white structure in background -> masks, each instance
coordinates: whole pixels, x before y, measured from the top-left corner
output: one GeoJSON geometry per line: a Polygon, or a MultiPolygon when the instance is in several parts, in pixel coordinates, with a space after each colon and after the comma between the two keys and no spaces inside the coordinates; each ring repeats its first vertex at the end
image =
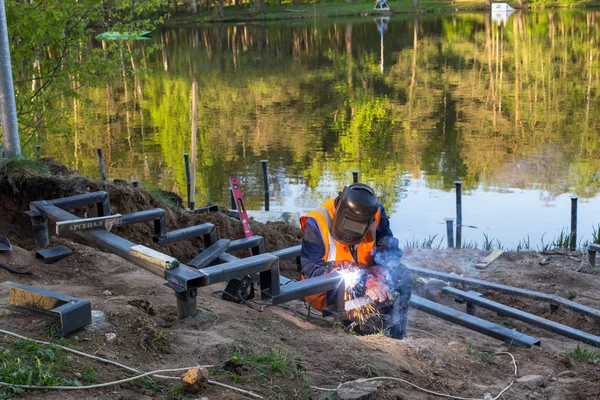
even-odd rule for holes
{"type": "Polygon", "coordinates": [[[505,25],[509,17],[509,16],[516,10],[506,3],[492,3],[491,8],[491,17],[492,21],[497,21],[498,25],[503,24],[505,25]]]}
{"type": "Polygon", "coordinates": [[[376,0],[375,7],[374,5],[374,10],[383,11],[388,11],[390,10],[387,0],[376,0]]]}

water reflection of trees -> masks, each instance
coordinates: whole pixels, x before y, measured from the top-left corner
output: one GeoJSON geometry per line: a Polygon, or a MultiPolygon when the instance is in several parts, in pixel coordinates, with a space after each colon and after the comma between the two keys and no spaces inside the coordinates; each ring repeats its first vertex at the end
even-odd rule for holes
{"type": "MultiPolygon", "coordinates": [[[[140,66],[132,60],[123,60],[124,72],[146,67],[154,68],[148,78],[112,82],[90,94],[97,100],[94,108],[75,109],[76,124],[86,129],[76,129],[74,165],[85,170],[95,168],[91,150],[98,145],[108,149],[107,160],[114,176],[139,177],[178,191],[184,187],[182,154],[189,150],[189,91],[194,78],[200,83],[199,168],[203,169],[197,180],[201,191],[212,200],[227,201],[226,178],[234,173],[249,177],[259,177],[258,159],[268,157],[278,183],[286,177],[314,188],[326,177],[333,177],[333,185],[341,186],[340,175],[359,168],[366,180],[377,181],[389,205],[401,194],[402,171],[416,177],[423,175],[430,186],[448,190],[459,176],[467,186],[539,188],[557,194],[570,188],[583,196],[595,196],[599,184],[600,156],[598,130],[600,126],[599,103],[598,33],[595,20],[598,12],[562,11],[554,12],[515,13],[504,27],[496,25],[487,14],[391,19],[384,41],[385,73],[381,75],[380,35],[373,21],[314,25],[224,25],[198,29],[171,29],[158,34],[164,51],[154,52],[152,65],[140,66]]],[[[62,159],[73,159],[66,147],[62,159]]]]}

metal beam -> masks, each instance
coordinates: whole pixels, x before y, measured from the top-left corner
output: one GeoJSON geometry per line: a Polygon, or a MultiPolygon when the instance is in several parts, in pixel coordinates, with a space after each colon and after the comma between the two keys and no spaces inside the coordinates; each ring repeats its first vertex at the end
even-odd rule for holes
{"type": "Polygon", "coordinates": [[[48,202],[62,209],[69,209],[81,207],[86,207],[93,204],[97,204],[98,217],[111,215],[109,195],[106,191],[98,191],[58,199],[50,200],[48,202]]]}
{"type": "Polygon", "coordinates": [[[289,259],[300,256],[301,250],[301,245],[291,247],[282,249],[271,252],[271,254],[275,255],[281,259],[289,259]]]}
{"type": "Polygon", "coordinates": [[[214,230],[214,225],[210,223],[207,223],[199,225],[185,228],[169,232],[159,237],[156,236],[152,239],[157,243],[163,245],[198,237],[203,236],[210,233],[214,230]]]}
{"type": "Polygon", "coordinates": [[[209,265],[213,261],[221,256],[224,252],[228,250],[231,241],[228,239],[220,239],[215,243],[202,251],[202,252],[187,263],[189,265],[196,268],[203,268],[209,265]]]}
{"type": "Polygon", "coordinates": [[[301,299],[307,296],[330,291],[335,290],[339,287],[344,285],[344,281],[341,275],[335,272],[316,277],[294,282],[290,282],[281,287],[278,295],[272,296],[272,304],[281,304],[292,300],[301,299]]]}
{"type": "MultiPolygon", "coordinates": [[[[203,275],[197,271],[183,264],[178,268],[167,270],[161,267],[136,256],[131,253],[131,248],[138,245],[106,230],[97,229],[83,232],[74,232],[73,234],[80,236],[97,244],[99,247],[114,253],[119,256],[135,264],[160,277],[179,286],[185,290],[189,290],[202,286],[203,275]]],[[[68,212],[61,209],[47,201],[39,201],[31,203],[31,208],[42,213],[48,218],[53,220],[64,221],[78,219],[78,217],[68,212]]]]}
{"type": "Polygon", "coordinates": [[[507,328],[493,323],[467,314],[454,309],[428,300],[412,294],[410,301],[410,306],[416,309],[446,320],[489,336],[504,341],[508,346],[515,345],[530,347],[533,345],[540,345],[540,340],[507,328]]]}
{"type": "Polygon", "coordinates": [[[209,267],[197,271],[205,276],[204,285],[211,285],[219,282],[223,282],[235,278],[239,278],[245,276],[270,270],[275,267],[278,267],[278,258],[270,254],[267,253],[242,259],[238,259],[227,263],[209,267]]]}
{"type": "Polygon", "coordinates": [[[167,234],[167,225],[166,210],[158,208],[122,215],[122,225],[129,225],[146,222],[154,221],[154,229],[155,235],[161,236],[167,234]]]}
{"type": "Polygon", "coordinates": [[[228,251],[232,252],[260,246],[265,242],[262,236],[249,236],[251,237],[239,239],[231,241],[228,251]]]}
{"type": "Polygon", "coordinates": [[[463,277],[458,275],[445,273],[422,268],[408,267],[409,271],[414,274],[436,278],[441,280],[460,283],[473,288],[481,288],[515,295],[519,295],[531,299],[545,301],[557,306],[562,305],[576,312],[596,319],[600,319],[600,310],[596,309],[565,299],[561,297],[539,292],[509,286],[473,278],[463,277]]]}
{"type": "Polygon", "coordinates": [[[465,292],[452,287],[446,287],[441,290],[447,294],[453,295],[477,305],[495,312],[502,316],[509,317],[529,323],[553,332],[582,342],[588,344],[600,347],[600,337],[581,331],[559,323],[542,318],[536,315],[489,300],[481,297],[479,293],[469,292],[465,292]]]}

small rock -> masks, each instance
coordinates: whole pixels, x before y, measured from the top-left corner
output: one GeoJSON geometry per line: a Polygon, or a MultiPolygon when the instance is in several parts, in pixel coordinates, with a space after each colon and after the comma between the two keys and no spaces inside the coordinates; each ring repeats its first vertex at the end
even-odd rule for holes
{"type": "Polygon", "coordinates": [[[151,396],[153,395],[153,391],[149,389],[145,389],[147,390],[144,390],[144,394],[147,396],[151,396]]]}
{"type": "Polygon", "coordinates": [[[82,376],[82,374],[78,372],[75,372],[74,374],[77,378],[81,378],[82,376]]]}
{"type": "Polygon", "coordinates": [[[377,386],[376,382],[366,382],[359,380],[355,380],[357,381],[353,381],[342,383],[337,389],[337,394],[340,400],[364,400],[374,398],[372,395],[377,391],[377,386]]]}
{"type": "Polygon", "coordinates": [[[182,385],[182,389],[186,392],[195,394],[200,392],[206,385],[208,380],[208,371],[204,368],[194,368],[187,370],[181,378],[182,385]]]}
{"type": "Polygon", "coordinates": [[[539,375],[528,375],[522,377],[517,380],[517,382],[522,384],[530,388],[536,388],[544,386],[545,382],[545,378],[543,376],[539,375]]]}
{"type": "Polygon", "coordinates": [[[115,341],[117,337],[116,333],[106,333],[105,336],[105,341],[108,343],[114,342],[115,341]]]}
{"type": "Polygon", "coordinates": [[[114,294],[110,291],[108,290],[104,290],[106,291],[103,291],[103,295],[107,296],[111,296],[114,294]]]}
{"type": "Polygon", "coordinates": [[[539,262],[540,265],[545,266],[549,264],[550,262],[550,257],[546,257],[542,258],[539,262]]]}
{"type": "Polygon", "coordinates": [[[567,370],[562,372],[557,375],[558,378],[565,378],[574,377],[577,375],[575,371],[574,371],[567,370]]]}

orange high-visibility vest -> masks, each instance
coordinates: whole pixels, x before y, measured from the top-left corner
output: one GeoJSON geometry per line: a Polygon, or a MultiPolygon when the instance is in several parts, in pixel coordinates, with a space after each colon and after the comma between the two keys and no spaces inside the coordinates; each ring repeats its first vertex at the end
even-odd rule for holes
{"type": "MultiPolygon", "coordinates": [[[[376,231],[379,225],[381,216],[381,208],[377,211],[374,222],[370,226],[366,234],[357,246],[357,260],[354,260],[349,246],[336,241],[331,233],[332,222],[335,211],[335,197],[323,203],[315,210],[300,218],[301,227],[303,232],[307,218],[312,218],[316,221],[319,228],[325,249],[323,260],[326,263],[330,262],[336,265],[341,262],[345,261],[358,263],[360,268],[367,268],[373,264],[373,255],[375,246],[376,235],[376,231]]],[[[325,292],[318,294],[305,297],[305,300],[314,308],[320,311],[327,306],[327,301],[325,292]]],[[[300,278],[305,279],[304,275],[300,278]]]]}

